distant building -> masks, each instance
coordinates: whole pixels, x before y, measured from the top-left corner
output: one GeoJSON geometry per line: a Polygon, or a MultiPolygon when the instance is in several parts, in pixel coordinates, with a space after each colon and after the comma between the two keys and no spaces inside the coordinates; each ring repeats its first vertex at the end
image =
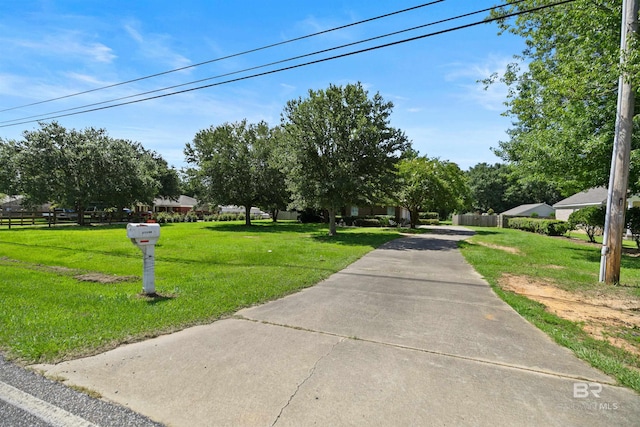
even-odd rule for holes
{"type": "Polygon", "coordinates": [[[198,203],[196,199],[192,197],[184,195],[181,195],[177,200],[166,198],[156,198],[153,202],[153,212],[172,212],[179,213],[183,214],[188,212],[194,210],[198,203]]]}
{"type": "Polygon", "coordinates": [[[531,217],[533,213],[540,217],[545,218],[549,217],[555,213],[555,208],[545,203],[537,203],[535,204],[524,204],[501,213],[500,215],[508,217],[531,217]]]}
{"type": "MultiPolygon", "coordinates": [[[[225,213],[232,214],[245,214],[245,209],[243,206],[231,205],[224,206],[220,206],[220,213],[225,214],[225,213]]],[[[250,215],[254,216],[258,216],[265,219],[270,218],[269,214],[264,212],[256,207],[250,207],[250,215]]]]}
{"type": "MultiPolygon", "coordinates": [[[[553,206],[556,210],[556,218],[566,221],[572,213],[585,207],[594,206],[606,206],[608,194],[607,188],[603,187],[596,187],[575,194],[554,204],[553,206]]],[[[636,195],[627,198],[627,207],[630,208],[636,206],[640,206],[640,196],[636,195]]]]}
{"type": "Polygon", "coordinates": [[[556,219],[562,220],[566,221],[572,213],[585,207],[606,205],[607,197],[607,189],[604,187],[598,187],[580,192],[560,201],[553,205],[556,210],[556,219]]]}
{"type": "Polygon", "coordinates": [[[48,211],[51,207],[49,203],[37,206],[33,209],[26,209],[22,206],[23,196],[19,195],[17,196],[5,196],[4,198],[0,198],[0,212],[7,212],[28,211],[39,211],[43,212],[48,211]]]}

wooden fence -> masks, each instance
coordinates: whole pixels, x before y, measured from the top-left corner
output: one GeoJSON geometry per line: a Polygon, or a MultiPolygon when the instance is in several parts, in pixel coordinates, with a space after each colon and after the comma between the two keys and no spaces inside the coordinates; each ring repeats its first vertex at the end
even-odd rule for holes
{"type": "Polygon", "coordinates": [[[470,226],[493,227],[498,227],[498,215],[488,215],[466,214],[461,215],[453,215],[452,221],[453,225],[470,226]]]}
{"type": "MultiPolygon", "coordinates": [[[[0,226],[8,226],[9,229],[16,226],[32,226],[39,225],[51,227],[60,224],[74,224],[78,222],[77,214],[64,212],[20,211],[5,211],[0,213],[0,226]]],[[[85,225],[96,223],[142,222],[148,219],[141,214],[131,214],[127,215],[126,213],[119,214],[97,211],[84,213],[84,221],[85,225]]]]}

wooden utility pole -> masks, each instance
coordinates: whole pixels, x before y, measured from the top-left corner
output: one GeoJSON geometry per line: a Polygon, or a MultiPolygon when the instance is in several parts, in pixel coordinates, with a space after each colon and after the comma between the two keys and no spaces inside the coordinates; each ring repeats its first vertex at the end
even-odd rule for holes
{"type": "Polygon", "coordinates": [[[618,98],[615,133],[611,165],[602,253],[600,275],[600,281],[604,281],[609,284],[619,283],[623,233],[625,228],[626,198],[627,194],[634,109],[634,95],[630,79],[625,65],[628,54],[630,37],[637,32],[638,24],[638,0],[623,0],[621,39],[621,62],[622,69],[619,81],[618,98]]]}

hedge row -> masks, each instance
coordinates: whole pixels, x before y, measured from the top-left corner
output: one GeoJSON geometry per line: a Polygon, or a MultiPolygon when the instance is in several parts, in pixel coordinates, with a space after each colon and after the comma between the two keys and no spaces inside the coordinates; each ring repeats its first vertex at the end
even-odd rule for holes
{"type": "Polygon", "coordinates": [[[185,214],[176,213],[170,212],[160,212],[154,215],[154,219],[159,223],[167,223],[190,222],[196,222],[198,219],[197,215],[193,212],[189,212],[185,214]]]}
{"type": "Polygon", "coordinates": [[[419,219],[422,220],[439,220],[439,213],[437,212],[419,212],[419,219]]]}
{"type": "Polygon", "coordinates": [[[399,224],[394,216],[384,215],[377,215],[375,216],[337,216],[336,221],[338,224],[347,226],[368,227],[395,227],[399,225],[406,225],[406,221],[404,220],[399,224]]]}
{"type": "MultiPolygon", "coordinates": [[[[199,218],[194,212],[189,212],[185,214],[166,212],[161,212],[154,215],[154,219],[159,223],[167,223],[190,222],[197,222],[199,218]]],[[[219,214],[204,215],[201,220],[208,222],[217,221],[244,221],[246,216],[242,213],[223,213],[219,214]]],[[[262,219],[262,217],[258,215],[252,215],[250,219],[255,220],[262,219]]]]}
{"type": "Polygon", "coordinates": [[[569,225],[564,221],[548,219],[522,218],[509,218],[507,226],[509,228],[553,236],[560,236],[565,234],[569,229],[569,225]]]}

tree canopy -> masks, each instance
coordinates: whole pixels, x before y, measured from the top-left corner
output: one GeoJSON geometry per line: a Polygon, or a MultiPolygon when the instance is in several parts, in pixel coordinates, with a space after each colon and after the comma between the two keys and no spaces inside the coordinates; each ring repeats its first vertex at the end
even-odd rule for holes
{"type": "Polygon", "coordinates": [[[345,205],[372,204],[391,192],[395,173],[395,164],[399,161],[401,153],[410,145],[404,133],[390,126],[389,118],[394,104],[385,101],[378,93],[371,98],[360,83],[343,86],[330,85],[326,90],[309,91],[308,97],[289,101],[282,114],[282,124],[285,132],[286,150],[285,166],[288,184],[297,206],[326,209],[329,215],[330,235],[336,234],[335,214],[345,205]]]}
{"type": "MultiPolygon", "coordinates": [[[[158,154],[145,150],[138,144],[130,141],[110,138],[104,129],[68,130],[54,122],[47,124],[41,123],[39,129],[24,132],[22,141],[0,141],[0,158],[9,158],[7,173],[0,174],[0,191],[10,194],[20,194],[24,196],[24,205],[33,206],[49,202],[81,212],[93,204],[119,208],[130,206],[138,203],[150,205],[155,197],[160,195],[178,197],[178,175],[158,154]]],[[[83,223],[84,215],[78,215],[79,222],[83,223]]]]}
{"type": "Polygon", "coordinates": [[[482,212],[492,211],[500,213],[522,204],[535,203],[546,203],[552,205],[563,198],[560,186],[553,182],[541,178],[531,177],[523,177],[518,170],[511,165],[497,163],[492,165],[485,163],[479,163],[468,170],[465,174],[468,180],[470,191],[471,207],[475,210],[482,212]]]}
{"type": "Polygon", "coordinates": [[[191,143],[186,145],[185,152],[187,162],[193,166],[187,172],[198,196],[204,201],[214,204],[243,206],[245,210],[245,224],[251,226],[250,210],[253,205],[274,206],[280,204],[278,189],[285,188],[284,179],[274,165],[271,158],[272,146],[271,131],[267,123],[249,124],[246,119],[239,122],[227,123],[198,132],[191,143]]]}
{"type": "Polygon", "coordinates": [[[464,174],[455,163],[440,160],[436,158],[420,157],[415,156],[402,159],[398,165],[398,172],[397,199],[399,204],[410,212],[410,228],[415,228],[419,218],[419,211],[436,211],[445,216],[452,212],[465,206],[469,193],[464,174]]]}
{"type": "MultiPolygon", "coordinates": [[[[615,126],[618,80],[620,73],[620,29],[622,0],[578,0],[574,2],[520,15],[514,20],[501,21],[501,29],[526,38],[526,48],[500,79],[509,86],[506,114],[514,119],[509,140],[501,142],[496,152],[502,159],[513,164],[527,175],[543,179],[551,179],[561,184],[565,193],[597,186],[607,185],[615,126]]],[[[552,1],[528,0],[507,7],[511,11],[520,11],[552,1]]],[[[640,163],[632,160],[629,184],[637,189],[640,163]]],[[[639,157],[637,132],[634,132],[632,159],[639,157]]],[[[631,55],[628,65],[632,70],[638,67],[637,55],[631,55]]]]}

